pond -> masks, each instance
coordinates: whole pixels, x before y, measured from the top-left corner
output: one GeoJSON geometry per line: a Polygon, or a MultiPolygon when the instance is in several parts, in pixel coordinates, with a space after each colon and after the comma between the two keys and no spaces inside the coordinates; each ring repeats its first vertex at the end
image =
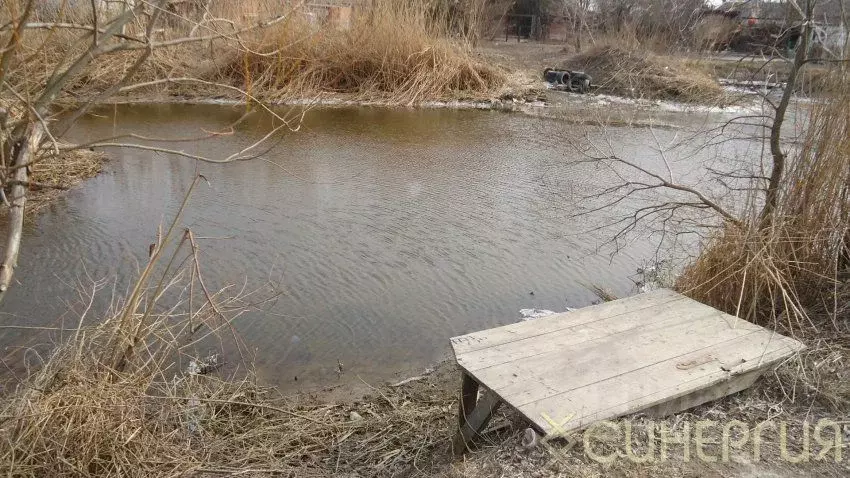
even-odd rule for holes
{"type": "MultiPolygon", "coordinates": [[[[213,286],[276,284],[277,300],[240,317],[234,327],[256,354],[255,364],[262,378],[291,391],[362,379],[370,383],[420,371],[448,354],[448,337],[517,321],[519,308],[563,309],[588,305],[598,299],[589,288],[595,284],[621,296],[634,293],[634,272],[657,252],[652,237],[633,240],[614,255],[604,246],[611,232],[595,229],[594,218],[574,216],[577,198],[611,183],[596,168],[575,164],[583,157],[569,145],[577,125],[521,115],[482,111],[341,108],[310,111],[299,131],[284,134],[260,160],[216,165],[136,149],[112,149],[105,173],[68,192],[27,225],[17,281],[2,305],[6,325],[38,327],[70,327],[77,323],[68,306],[78,300],[77,288],[93,279],[106,279],[101,307],[125,290],[127,282],[145,261],[158,225],[171,219],[196,173],[201,172],[210,182],[197,188],[183,219],[201,240],[203,272],[213,286]],[[337,361],[346,364],[344,377],[337,377],[337,361]]],[[[130,105],[106,109],[81,121],[71,136],[90,139],[125,133],[162,137],[195,136],[223,128],[245,112],[237,107],[214,105],[130,105]]],[[[262,137],[269,130],[266,118],[243,123],[230,136],[168,147],[220,158],[262,137]]],[[[629,151],[639,160],[652,161],[658,137],[670,139],[676,131],[620,127],[590,130],[629,151]]],[[[35,329],[3,328],[0,340],[7,353],[57,338],[35,329]]]]}

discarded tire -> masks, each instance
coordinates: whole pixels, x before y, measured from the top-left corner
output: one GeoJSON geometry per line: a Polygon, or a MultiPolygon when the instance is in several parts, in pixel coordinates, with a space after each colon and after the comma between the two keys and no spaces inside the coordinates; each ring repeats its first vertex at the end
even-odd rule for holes
{"type": "Polygon", "coordinates": [[[569,83],[569,89],[574,92],[581,93],[585,93],[590,90],[591,82],[591,77],[583,72],[572,72],[569,83]]]}
{"type": "Polygon", "coordinates": [[[591,77],[584,72],[554,69],[550,68],[546,68],[543,73],[544,80],[558,89],[579,93],[586,93],[591,88],[591,77]]]}
{"type": "Polygon", "coordinates": [[[558,79],[557,83],[559,84],[563,84],[564,85],[569,84],[570,80],[570,73],[565,71],[559,71],[557,74],[558,79]]]}
{"type": "Polygon", "coordinates": [[[571,72],[564,70],[559,70],[551,69],[547,68],[544,72],[544,80],[550,83],[557,85],[568,85],[570,81],[571,72]]]}

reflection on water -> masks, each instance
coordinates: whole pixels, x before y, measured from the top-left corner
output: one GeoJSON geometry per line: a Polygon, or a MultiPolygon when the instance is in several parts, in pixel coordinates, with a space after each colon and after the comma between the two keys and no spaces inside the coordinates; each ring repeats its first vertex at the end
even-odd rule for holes
{"type": "MultiPolygon", "coordinates": [[[[237,327],[245,341],[255,349],[261,375],[289,389],[335,383],[337,359],[345,363],[347,373],[369,380],[387,379],[393,372],[419,369],[447,354],[448,337],[515,321],[521,308],[562,309],[589,304],[595,297],[585,286],[595,283],[621,295],[632,291],[631,273],[654,251],[648,241],[639,241],[614,257],[596,252],[606,237],[589,231],[587,220],[570,217],[576,191],[591,191],[604,181],[594,169],[566,168],[573,158],[562,141],[568,124],[492,112],[335,109],[311,112],[300,132],[286,135],[262,160],[216,166],[139,150],[113,150],[107,172],[65,195],[27,227],[17,285],[3,304],[5,323],[44,326],[71,319],[66,303],[75,300],[74,284],[86,275],[93,278],[117,277],[118,292],[145,257],[159,223],[170,219],[197,170],[207,177],[211,185],[198,187],[184,220],[203,240],[203,266],[210,285],[278,282],[282,295],[263,312],[253,312],[238,319],[237,327]]],[[[204,130],[217,130],[240,116],[239,109],[216,106],[130,106],[107,110],[80,123],[73,135],[92,139],[129,131],[144,135],[199,135],[204,130]]],[[[224,139],[171,146],[191,153],[221,157],[262,137],[268,125],[257,120],[224,139]]],[[[0,342],[7,347],[45,339],[33,330],[3,330],[0,342]]],[[[640,157],[648,134],[623,129],[613,135],[640,157]]]]}

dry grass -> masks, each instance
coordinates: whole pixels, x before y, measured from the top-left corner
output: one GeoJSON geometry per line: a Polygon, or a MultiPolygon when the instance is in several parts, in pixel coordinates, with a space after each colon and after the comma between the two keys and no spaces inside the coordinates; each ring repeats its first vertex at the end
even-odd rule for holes
{"type": "Polygon", "coordinates": [[[311,23],[308,12],[296,10],[290,20],[277,27],[261,32],[249,41],[247,50],[231,54],[228,64],[221,69],[222,76],[247,90],[275,99],[332,94],[345,94],[359,99],[384,100],[393,103],[409,104],[436,99],[486,98],[492,96],[507,80],[502,71],[489,65],[473,54],[470,45],[461,39],[451,37],[439,17],[435,20],[428,4],[421,2],[402,2],[394,0],[377,0],[367,9],[357,9],[349,29],[317,27],[311,23]]]}
{"type": "MultiPolygon", "coordinates": [[[[489,64],[472,51],[480,19],[480,2],[469,0],[460,7],[443,2],[388,0],[379,0],[354,7],[349,16],[339,10],[302,4],[285,5],[268,0],[253,0],[249,2],[212,1],[210,8],[166,14],[163,27],[155,32],[156,41],[195,36],[221,35],[217,39],[156,49],[132,80],[140,83],[161,78],[191,77],[240,88],[263,100],[301,100],[330,95],[345,95],[347,99],[384,101],[390,104],[412,104],[427,100],[482,99],[495,97],[509,79],[504,71],[489,64]],[[238,34],[233,34],[259,22],[282,18],[269,26],[238,34]]],[[[10,84],[23,94],[44,82],[54,67],[90,46],[89,38],[75,30],[27,30],[19,60],[13,64],[10,84]]],[[[127,71],[141,52],[119,52],[102,57],[76,79],[63,97],[66,102],[73,103],[110,87],[127,71]]],[[[160,100],[165,94],[196,98],[234,96],[234,90],[176,83],[134,91],[136,95],[152,95],[160,100]]],[[[130,25],[127,35],[139,36],[144,25],[130,25]]],[[[69,21],[77,17],[66,11],[56,20],[69,21]]],[[[1,10],[0,20],[9,20],[9,11],[1,10]]]]}
{"type": "MultiPolygon", "coordinates": [[[[448,459],[448,440],[456,423],[453,391],[435,386],[430,378],[398,387],[376,389],[374,399],[352,404],[327,404],[284,397],[272,389],[257,385],[247,372],[221,379],[186,366],[209,339],[228,340],[231,322],[248,308],[262,304],[269,291],[210,293],[201,278],[196,242],[189,231],[178,233],[179,216],[153,250],[153,257],[124,301],[111,307],[102,320],[91,316],[94,290],[83,294],[79,328],[65,332],[69,338],[57,347],[37,371],[21,379],[17,388],[4,396],[0,413],[0,473],[9,476],[135,476],[139,477],[241,473],[256,476],[284,473],[301,476],[325,476],[347,472],[370,476],[412,473],[448,459]],[[363,418],[349,415],[354,410],[363,418]]],[[[234,357],[236,363],[248,363],[251,359],[234,357]]]]}
{"type": "Polygon", "coordinates": [[[28,214],[36,213],[62,192],[75,186],[87,179],[94,177],[102,171],[106,157],[103,153],[86,150],[73,150],[75,151],[64,152],[58,156],[47,156],[42,160],[34,164],[31,169],[32,184],[28,195],[27,210],[28,214]]]}
{"type": "Polygon", "coordinates": [[[723,100],[724,93],[717,81],[703,71],[689,66],[681,59],[653,54],[643,48],[624,45],[602,43],[569,59],[564,66],[571,69],[582,70],[591,75],[598,91],[623,96],[638,98],[672,100],[686,102],[713,103],[723,100]]]}
{"type": "Polygon", "coordinates": [[[11,398],[3,411],[5,440],[0,447],[0,471],[18,476],[171,476],[198,473],[255,473],[260,476],[281,473],[302,476],[329,476],[335,473],[355,471],[363,476],[392,476],[432,465],[435,457],[446,460],[451,429],[456,420],[452,393],[435,394],[413,388],[381,389],[381,395],[360,404],[325,404],[287,399],[248,380],[222,380],[210,376],[138,371],[114,372],[98,361],[77,356],[97,352],[74,343],[55,355],[41,374],[25,383],[29,389],[11,398]],[[354,410],[364,418],[352,421],[349,413],[354,410]]]}
{"type": "Polygon", "coordinates": [[[850,99],[846,84],[842,82],[830,101],[816,104],[811,111],[808,126],[799,148],[789,154],[789,164],[782,186],[778,209],[766,228],[755,213],[761,204],[753,203],[742,227],[728,226],[706,247],[697,261],[684,272],[677,286],[694,298],[757,323],[777,326],[798,334],[828,328],[846,331],[850,322],[843,292],[850,277],[850,156],[850,99]]]}
{"type": "Polygon", "coordinates": [[[9,399],[3,410],[4,440],[0,448],[0,471],[18,476],[171,476],[192,473],[287,473],[302,476],[323,476],[355,470],[365,476],[389,476],[431,465],[436,456],[445,461],[454,422],[453,394],[412,387],[380,389],[380,395],[364,402],[351,404],[325,404],[281,397],[275,390],[259,386],[250,379],[235,380],[171,371],[112,370],[95,357],[102,349],[74,341],[53,356],[45,369],[25,382],[20,392],[9,399]],[[362,416],[362,420],[350,420],[352,409],[362,416]]]}

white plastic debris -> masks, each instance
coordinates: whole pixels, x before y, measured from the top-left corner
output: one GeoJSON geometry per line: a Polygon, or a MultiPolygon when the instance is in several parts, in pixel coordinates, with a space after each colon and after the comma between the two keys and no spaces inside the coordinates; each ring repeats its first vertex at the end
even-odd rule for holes
{"type": "Polygon", "coordinates": [[[187,373],[191,375],[200,375],[207,374],[217,369],[222,366],[219,356],[219,354],[212,354],[204,359],[198,360],[192,359],[187,367],[187,373]]]}
{"type": "Polygon", "coordinates": [[[547,316],[555,314],[555,312],[550,310],[542,309],[537,309],[532,308],[528,309],[520,309],[519,313],[521,314],[521,320],[525,321],[547,316]]]}
{"type": "Polygon", "coordinates": [[[200,400],[195,397],[190,397],[188,401],[186,411],[185,409],[186,419],[186,424],[187,430],[190,435],[195,435],[201,433],[201,428],[200,419],[198,415],[200,404],[200,400]]]}
{"type": "MultiPolygon", "coordinates": [[[[553,311],[545,309],[537,309],[532,308],[528,309],[520,309],[519,313],[521,314],[520,321],[526,321],[531,320],[555,314],[558,313],[553,311]]],[[[573,308],[567,307],[564,312],[570,312],[576,310],[573,308]]]]}
{"type": "Polygon", "coordinates": [[[521,444],[526,449],[532,449],[538,446],[540,439],[539,435],[531,428],[526,428],[521,444]]]}

